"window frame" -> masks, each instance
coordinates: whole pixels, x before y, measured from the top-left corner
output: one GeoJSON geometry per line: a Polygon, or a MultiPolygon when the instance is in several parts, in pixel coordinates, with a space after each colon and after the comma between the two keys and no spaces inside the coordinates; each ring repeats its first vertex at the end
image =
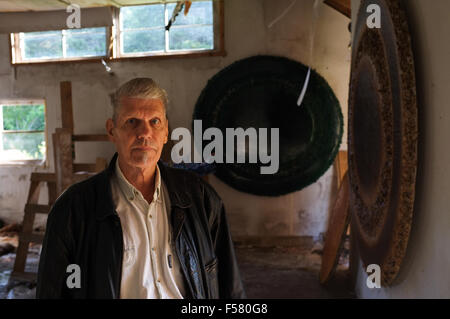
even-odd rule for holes
{"type": "MultiPolygon", "coordinates": [[[[106,55],[102,56],[78,57],[68,57],[46,58],[36,58],[24,60],[22,58],[22,49],[20,37],[20,33],[13,33],[10,38],[12,54],[12,64],[32,64],[50,62],[68,62],[88,60],[99,60],[107,58],[109,54],[109,50],[111,35],[111,28],[105,26],[105,37],[106,55]]],[[[62,31],[63,50],[64,52],[64,44],[65,30],[55,30],[58,31],[62,31]]]]}
{"type": "MultiPolygon", "coordinates": [[[[44,116],[45,126],[44,130],[24,131],[21,130],[13,132],[18,133],[22,133],[43,132],[44,134],[45,146],[44,159],[25,159],[3,160],[0,157],[0,167],[9,166],[39,166],[48,167],[48,153],[49,151],[48,136],[47,106],[45,98],[16,99],[10,98],[12,99],[0,99],[0,139],[2,139],[5,130],[3,128],[3,106],[8,105],[44,105],[44,116]]],[[[3,144],[0,140],[0,145],[1,147],[0,152],[3,151],[3,144]]]]}
{"type": "MultiPolygon", "coordinates": [[[[213,33],[213,49],[205,49],[169,50],[169,40],[170,36],[168,32],[171,31],[165,31],[165,46],[164,50],[149,52],[127,53],[122,53],[122,38],[121,34],[125,31],[121,29],[121,23],[120,8],[116,8],[116,12],[114,17],[114,21],[116,21],[115,27],[116,33],[114,34],[115,40],[115,56],[119,58],[134,57],[144,57],[148,56],[169,55],[181,54],[185,53],[210,52],[217,48],[216,39],[217,38],[215,25],[217,24],[217,8],[215,8],[215,4],[218,1],[208,0],[212,2],[213,22],[212,21],[213,33]]],[[[171,13],[167,11],[167,5],[176,3],[174,2],[165,2],[161,3],[154,3],[157,4],[163,4],[165,9],[164,25],[167,25],[170,19],[170,15],[171,13]]],[[[183,26],[172,25],[171,30],[175,28],[185,28],[191,26],[198,26],[196,25],[181,25],[183,26]]],[[[149,27],[144,29],[156,29],[161,27],[149,27]]],[[[135,5],[130,6],[124,6],[121,8],[127,7],[131,7],[135,5]]],[[[205,24],[205,26],[209,26],[209,24],[205,24]]]]}
{"type": "MultiPolygon", "coordinates": [[[[21,61],[20,48],[17,44],[19,40],[19,33],[12,33],[10,37],[11,58],[10,60],[12,65],[26,65],[47,64],[62,63],[85,62],[101,63],[102,60],[110,62],[138,60],[157,59],[193,57],[218,56],[226,56],[224,36],[224,0],[212,0],[213,8],[213,21],[214,43],[213,49],[177,50],[173,50],[166,52],[155,53],[157,52],[130,54],[120,54],[120,43],[118,28],[120,22],[119,19],[120,8],[112,7],[113,21],[113,26],[106,28],[106,42],[107,52],[106,56],[98,57],[60,58],[52,58],[21,61]]],[[[161,3],[166,4],[166,1],[161,1],[161,3]]],[[[147,4],[153,5],[158,3],[147,4]]]]}

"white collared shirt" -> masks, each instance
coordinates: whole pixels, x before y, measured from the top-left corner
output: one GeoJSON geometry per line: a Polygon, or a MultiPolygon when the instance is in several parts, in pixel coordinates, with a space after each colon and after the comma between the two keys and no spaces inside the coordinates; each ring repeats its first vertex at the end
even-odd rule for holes
{"type": "Polygon", "coordinates": [[[174,247],[170,237],[170,201],[167,190],[163,182],[157,164],[155,174],[155,189],[152,202],[148,203],[143,196],[125,177],[121,171],[117,159],[115,173],[111,180],[113,200],[115,204],[115,208],[120,218],[123,234],[124,247],[120,295],[121,299],[131,298],[140,299],[182,299],[184,294],[183,279],[178,258],[176,256],[174,247]]]}

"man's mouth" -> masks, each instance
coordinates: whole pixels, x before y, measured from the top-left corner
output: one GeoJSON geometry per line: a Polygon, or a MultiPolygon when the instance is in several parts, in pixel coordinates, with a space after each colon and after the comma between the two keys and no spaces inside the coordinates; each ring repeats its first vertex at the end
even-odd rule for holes
{"type": "Polygon", "coordinates": [[[151,147],[136,147],[132,149],[135,150],[146,151],[150,151],[152,150],[156,151],[156,149],[151,147]]]}

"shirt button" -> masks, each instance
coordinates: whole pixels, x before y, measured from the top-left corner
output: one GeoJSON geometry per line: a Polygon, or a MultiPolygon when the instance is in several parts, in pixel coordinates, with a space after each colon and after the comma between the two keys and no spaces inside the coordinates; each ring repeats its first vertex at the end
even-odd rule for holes
{"type": "Polygon", "coordinates": [[[150,213],[149,218],[152,218],[152,215],[150,213]]]}
{"type": "Polygon", "coordinates": [[[152,247],[152,251],[155,251],[155,249],[156,248],[152,247]]]}

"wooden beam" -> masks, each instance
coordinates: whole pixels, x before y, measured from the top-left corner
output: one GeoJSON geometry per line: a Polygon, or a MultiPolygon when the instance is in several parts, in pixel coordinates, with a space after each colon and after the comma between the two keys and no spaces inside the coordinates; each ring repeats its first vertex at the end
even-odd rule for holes
{"type": "Polygon", "coordinates": [[[37,277],[37,273],[29,272],[17,271],[13,271],[10,276],[10,278],[21,281],[25,281],[30,282],[36,281],[37,277]]]}
{"type": "Polygon", "coordinates": [[[95,172],[96,170],[96,164],[86,163],[74,163],[73,165],[74,173],[79,172],[95,172]]]}
{"type": "Polygon", "coordinates": [[[42,185],[40,181],[32,181],[30,185],[27,201],[27,203],[37,203],[39,198],[41,185],[42,185]]]}
{"type": "Polygon", "coordinates": [[[73,165],[74,169],[74,173],[81,172],[92,172],[92,173],[96,172],[100,172],[106,168],[107,167],[107,163],[105,158],[99,157],[97,158],[96,159],[96,163],[74,163],[73,165]]]}
{"type": "Polygon", "coordinates": [[[28,214],[33,214],[37,213],[42,214],[47,214],[50,212],[51,206],[49,205],[30,204],[26,204],[25,209],[25,213],[28,214]]]}
{"type": "Polygon", "coordinates": [[[351,19],[351,1],[349,0],[326,0],[323,2],[333,8],[347,17],[351,19]]]}
{"type": "Polygon", "coordinates": [[[58,196],[57,194],[56,187],[56,182],[47,182],[48,194],[48,199],[49,197],[48,204],[50,206],[52,206],[55,202],[58,196]]]}
{"type": "Polygon", "coordinates": [[[103,134],[81,134],[79,135],[74,135],[72,136],[72,140],[75,142],[85,142],[104,141],[109,141],[108,136],[109,135],[103,134]]]}
{"type": "Polygon", "coordinates": [[[30,180],[33,181],[52,182],[54,183],[56,180],[55,174],[53,173],[34,173],[36,172],[32,173],[31,174],[30,180]]]}
{"type": "Polygon", "coordinates": [[[73,183],[76,183],[84,180],[95,175],[95,173],[85,173],[81,174],[74,174],[73,177],[73,183]]]}
{"type": "Polygon", "coordinates": [[[219,18],[220,22],[219,23],[219,42],[220,44],[219,51],[226,55],[225,48],[225,28],[224,23],[225,19],[224,14],[224,1],[222,0],[220,0],[219,5],[219,11],[220,9],[219,18]]]}
{"type": "Polygon", "coordinates": [[[54,160],[55,165],[56,185],[56,191],[58,196],[68,187],[72,184],[73,167],[72,150],[72,136],[68,128],[63,129],[57,128],[55,133],[53,134],[54,160]]]}
{"type": "Polygon", "coordinates": [[[72,135],[74,132],[73,115],[72,94],[71,81],[65,81],[60,83],[61,106],[61,110],[62,128],[69,130],[72,135]]]}
{"type": "MultiPolygon", "coordinates": [[[[25,242],[20,240],[18,246],[16,253],[16,257],[14,265],[14,271],[23,272],[25,268],[26,260],[29,246],[29,242],[25,242]]],[[[27,204],[37,204],[39,199],[40,188],[42,183],[38,181],[32,181],[30,187],[28,197],[27,204]]],[[[23,234],[31,234],[33,230],[33,226],[35,218],[35,214],[24,212],[24,218],[22,224],[22,232],[19,238],[20,239],[23,234]]]]}
{"type": "Polygon", "coordinates": [[[19,242],[22,242],[27,244],[31,242],[35,243],[40,244],[43,242],[44,236],[43,234],[29,233],[21,233],[19,236],[19,242]]]}
{"type": "Polygon", "coordinates": [[[338,183],[337,182],[338,190],[340,186],[346,172],[347,172],[348,168],[348,152],[346,151],[339,151],[336,157],[335,162],[335,166],[337,175],[337,179],[338,183]]]}
{"type": "Polygon", "coordinates": [[[95,168],[95,172],[100,172],[107,168],[107,163],[106,159],[101,157],[97,157],[96,160],[95,168]]]}

